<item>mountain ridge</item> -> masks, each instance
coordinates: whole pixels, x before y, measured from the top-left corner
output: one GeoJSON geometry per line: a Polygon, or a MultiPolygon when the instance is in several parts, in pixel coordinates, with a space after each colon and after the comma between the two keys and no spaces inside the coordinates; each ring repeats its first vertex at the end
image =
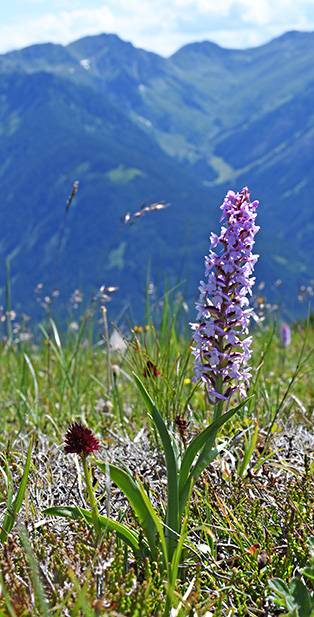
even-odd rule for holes
{"type": "MultiPolygon", "coordinates": [[[[143,202],[163,201],[173,203],[164,212],[146,215],[115,248],[118,252],[105,264],[103,276],[118,284],[125,298],[139,310],[148,255],[152,253],[152,278],[157,279],[159,267],[175,279],[175,264],[183,258],[182,238],[189,232],[191,239],[187,253],[190,272],[189,299],[195,297],[203,269],[203,257],[208,249],[208,234],[218,225],[219,207],[228,188],[239,190],[246,184],[250,187],[254,199],[260,199],[260,232],[257,243],[261,258],[257,270],[258,280],[265,279],[268,297],[275,297],[272,289],[275,278],[283,278],[289,295],[297,296],[297,287],[311,281],[314,250],[311,246],[312,219],[308,198],[313,162],[314,33],[290,32],[260,47],[243,50],[224,49],[210,42],[188,44],[167,59],[138,48],[114,35],[85,37],[68,45],[40,44],[0,56],[0,95],[2,102],[0,113],[0,182],[5,218],[0,246],[1,264],[10,255],[14,297],[19,309],[32,310],[32,289],[41,281],[47,290],[51,281],[64,200],[74,181],[80,180],[80,187],[68,218],[69,229],[62,244],[62,266],[59,270],[58,281],[63,297],[68,297],[81,279],[89,294],[88,276],[97,271],[111,238],[127,211],[138,209],[143,202]],[[293,240],[293,264],[289,262],[289,251],[293,240]],[[273,256],[270,247],[275,245],[273,256]]],[[[5,278],[3,266],[0,286],[4,303],[5,278]]]]}

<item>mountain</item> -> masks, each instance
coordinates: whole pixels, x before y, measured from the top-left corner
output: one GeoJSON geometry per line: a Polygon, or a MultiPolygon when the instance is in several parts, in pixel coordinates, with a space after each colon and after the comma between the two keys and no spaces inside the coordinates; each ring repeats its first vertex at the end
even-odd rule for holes
{"type": "Polygon", "coordinates": [[[118,311],[130,303],[137,317],[143,309],[143,295],[150,256],[150,278],[157,284],[160,273],[167,272],[170,286],[176,286],[178,276],[188,280],[187,294],[192,310],[199,279],[203,277],[203,259],[208,250],[209,231],[219,229],[219,206],[228,188],[239,190],[248,184],[254,199],[260,199],[257,251],[262,255],[256,270],[258,282],[265,282],[268,299],[278,299],[273,289],[276,279],[282,279],[281,296],[288,315],[306,310],[297,301],[298,287],[311,285],[314,257],[311,183],[314,148],[314,33],[290,32],[260,47],[246,50],[224,49],[210,42],[189,44],[167,59],[133,46],[113,35],[86,37],[65,47],[51,44],[36,45],[0,56],[0,182],[2,209],[0,303],[5,303],[5,260],[9,258],[12,288],[12,304],[18,311],[38,315],[33,289],[41,282],[44,295],[50,295],[67,199],[75,180],[79,181],[79,189],[67,213],[56,280],[62,303],[66,303],[75,288],[81,288],[87,298],[101,284],[118,286],[112,310],[118,311]],[[136,225],[128,228],[120,223],[125,214],[137,212],[143,203],[170,202],[170,207],[138,218],[136,225]]]}

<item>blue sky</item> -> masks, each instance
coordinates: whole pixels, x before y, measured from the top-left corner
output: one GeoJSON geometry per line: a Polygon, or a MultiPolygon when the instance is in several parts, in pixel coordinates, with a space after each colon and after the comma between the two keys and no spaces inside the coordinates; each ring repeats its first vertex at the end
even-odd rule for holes
{"type": "Polygon", "coordinates": [[[209,40],[227,48],[247,48],[262,44],[289,30],[314,31],[314,0],[60,0],[1,0],[0,5],[0,53],[24,47],[35,43],[52,42],[65,44],[89,34],[114,33],[135,45],[164,56],[169,56],[186,43],[197,41],[209,40]]]}

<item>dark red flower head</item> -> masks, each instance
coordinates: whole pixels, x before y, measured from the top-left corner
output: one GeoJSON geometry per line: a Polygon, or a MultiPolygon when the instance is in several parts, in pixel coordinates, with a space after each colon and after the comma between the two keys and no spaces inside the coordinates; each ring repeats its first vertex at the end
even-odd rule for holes
{"type": "Polygon", "coordinates": [[[143,370],[143,376],[146,377],[153,377],[155,378],[161,375],[156,366],[150,361],[151,360],[147,361],[146,365],[143,370]]]}
{"type": "Polygon", "coordinates": [[[91,431],[85,427],[80,423],[74,422],[69,428],[65,436],[65,454],[72,453],[80,454],[85,453],[91,453],[99,449],[99,444],[98,440],[94,437],[91,431]]]}
{"type": "Polygon", "coordinates": [[[189,425],[189,421],[188,423],[184,418],[179,415],[177,415],[175,419],[175,424],[177,428],[182,439],[186,438],[185,437],[186,432],[189,425]]]}

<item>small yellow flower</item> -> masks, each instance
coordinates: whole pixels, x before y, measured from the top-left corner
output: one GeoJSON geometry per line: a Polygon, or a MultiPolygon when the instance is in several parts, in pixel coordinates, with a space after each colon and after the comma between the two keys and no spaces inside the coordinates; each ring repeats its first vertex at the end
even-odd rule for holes
{"type": "Polygon", "coordinates": [[[138,333],[141,333],[142,331],[142,327],[140,326],[134,326],[134,331],[138,333]]]}
{"type": "Polygon", "coordinates": [[[187,378],[185,378],[184,381],[184,385],[187,385],[191,383],[191,379],[187,378]]]}

